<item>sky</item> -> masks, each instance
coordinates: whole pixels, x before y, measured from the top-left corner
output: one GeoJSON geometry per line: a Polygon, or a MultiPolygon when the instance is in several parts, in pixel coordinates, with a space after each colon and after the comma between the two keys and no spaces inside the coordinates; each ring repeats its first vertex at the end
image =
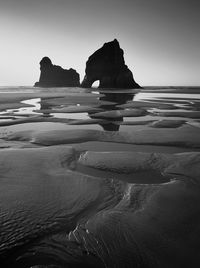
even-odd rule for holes
{"type": "Polygon", "coordinates": [[[32,86],[40,77],[39,63],[43,56],[49,56],[54,64],[59,65],[66,69],[73,68],[79,72],[82,81],[84,74],[85,64],[89,56],[105,43],[117,38],[124,52],[125,62],[133,73],[135,80],[142,86],[200,86],[200,18],[199,14],[200,6],[200,0],[81,0],[0,0],[0,86],[32,86]]]}

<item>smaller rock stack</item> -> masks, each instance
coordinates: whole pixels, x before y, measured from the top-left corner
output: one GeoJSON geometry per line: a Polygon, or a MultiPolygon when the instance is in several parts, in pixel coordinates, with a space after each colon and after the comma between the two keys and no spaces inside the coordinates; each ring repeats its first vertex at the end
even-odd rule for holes
{"type": "Polygon", "coordinates": [[[76,87],[80,86],[80,78],[79,74],[75,70],[71,68],[68,70],[62,68],[61,66],[53,65],[49,57],[44,57],[40,62],[40,68],[41,72],[39,82],[36,82],[34,86],[37,87],[76,87]]]}

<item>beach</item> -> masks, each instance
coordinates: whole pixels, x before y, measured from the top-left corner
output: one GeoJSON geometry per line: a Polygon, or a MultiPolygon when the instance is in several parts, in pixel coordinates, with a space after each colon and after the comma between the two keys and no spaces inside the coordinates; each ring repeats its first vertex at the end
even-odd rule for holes
{"type": "Polygon", "coordinates": [[[197,267],[200,263],[199,251],[200,195],[200,89],[196,87],[147,87],[136,89],[58,88],[0,87],[0,206],[1,230],[0,259],[4,267],[33,267],[37,265],[60,267],[128,267],[197,267]]]}

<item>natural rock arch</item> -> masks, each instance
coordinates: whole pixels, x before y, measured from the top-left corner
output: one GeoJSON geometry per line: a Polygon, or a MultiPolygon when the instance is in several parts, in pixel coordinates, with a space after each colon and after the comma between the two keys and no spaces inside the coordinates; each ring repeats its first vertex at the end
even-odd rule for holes
{"type": "Polygon", "coordinates": [[[86,64],[85,75],[84,79],[82,83],[82,87],[90,88],[95,81],[100,81],[99,87],[102,88],[141,88],[134,80],[132,72],[128,68],[125,64],[124,57],[124,53],[120,46],[118,41],[115,39],[112,41],[104,44],[102,48],[93,53],[89,58],[86,64]]]}

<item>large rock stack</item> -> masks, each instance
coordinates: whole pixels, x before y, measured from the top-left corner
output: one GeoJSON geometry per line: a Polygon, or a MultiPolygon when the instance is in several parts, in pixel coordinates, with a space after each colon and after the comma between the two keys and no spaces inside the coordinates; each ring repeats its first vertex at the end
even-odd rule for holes
{"type": "Polygon", "coordinates": [[[86,64],[85,75],[84,79],[81,85],[83,87],[90,88],[95,81],[99,80],[99,87],[102,88],[141,88],[134,80],[132,72],[128,68],[125,64],[124,57],[124,53],[120,46],[118,41],[115,39],[112,41],[104,44],[102,48],[93,53],[89,58],[86,64]]]}

